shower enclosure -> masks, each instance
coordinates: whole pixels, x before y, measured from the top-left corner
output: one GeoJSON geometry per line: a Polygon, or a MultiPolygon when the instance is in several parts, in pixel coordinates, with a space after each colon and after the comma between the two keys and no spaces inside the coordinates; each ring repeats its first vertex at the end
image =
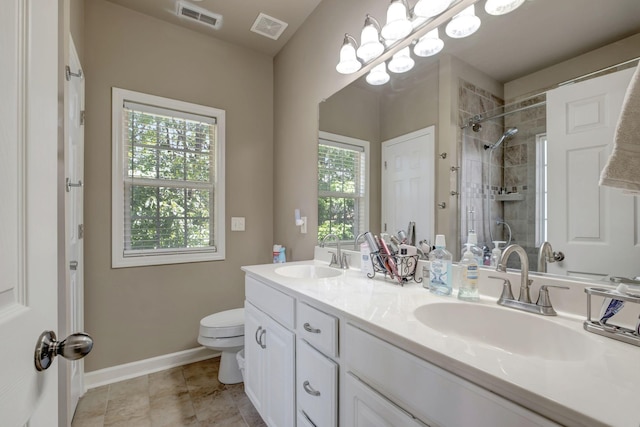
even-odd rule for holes
{"type": "MultiPolygon", "coordinates": [[[[494,247],[493,241],[515,243],[523,247],[529,256],[529,265],[537,266],[537,249],[546,238],[545,197],[545,175],[546,119],[545,96],[541,95],[518,103],[504,106],[499,98],[482,91],[465,90],[460,94],[464,99],[460,101],[461,108],[491,106],[483,111],[461,111],[461,117],[467,117],[460,141],[461,164],[460,177],[460,244],[466,243],[468,231],[475,231],[478,236],[478,244],[488,255],[494,247]]],[[[464,85],[466,90],[472,85],[464,85]]],[[[514,259],[509,262],[519,263],[514,259]]]]}

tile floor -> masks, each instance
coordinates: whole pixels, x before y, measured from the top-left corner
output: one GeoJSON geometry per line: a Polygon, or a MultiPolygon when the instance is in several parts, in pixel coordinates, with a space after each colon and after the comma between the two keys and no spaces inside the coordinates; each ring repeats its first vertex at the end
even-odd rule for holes
{"type": "Polygon", "coordinates": [[[179,426],[263,427],[264,423],[244,392],[243,384],[231,385],[220,384],[217,379],[219,357],[139,377],[89,390],[80,400],[71,427],[97,427],[108,426],[147,427],[179,426]]]}

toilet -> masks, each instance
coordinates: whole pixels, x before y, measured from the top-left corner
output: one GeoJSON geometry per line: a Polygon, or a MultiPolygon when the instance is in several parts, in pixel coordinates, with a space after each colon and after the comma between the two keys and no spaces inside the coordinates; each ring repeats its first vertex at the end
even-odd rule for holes
{"type": "Polygon", "coordinates": [[[220,363],[218,379],[222,384],[235,384],[243,381],[237,360],[236,355],[244,346],[244,308],[240,308],[220,312],[210,315],[202,319],[200,323],[198,342],[205,347],[222,353],[220,363]]]}

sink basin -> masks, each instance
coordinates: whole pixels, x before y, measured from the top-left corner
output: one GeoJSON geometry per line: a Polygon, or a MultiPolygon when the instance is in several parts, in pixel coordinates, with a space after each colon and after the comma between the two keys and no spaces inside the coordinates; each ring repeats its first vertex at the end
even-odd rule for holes
{"type": "Polygon", "coordinates": [[[341,275],[342,271],[338,269],[327,267],[311,265],[292,265],[276,268],[275,273],[286,277],[302,279],[317,279],[335,277],[341,275]]]}
{"type": "Polygon", "coordinates": [[[426,326],[448,336],[460,338],[470,343],[497,348],[506,352],[518,354],[529,357],[537,357],[548,360],[563,361],[583,360],[589,357],[594,348],[591,340],[584,334],[540,316],[502,307],[462,303],[434,303],[418,307],[414,313],[417,319],[426,326]]]}

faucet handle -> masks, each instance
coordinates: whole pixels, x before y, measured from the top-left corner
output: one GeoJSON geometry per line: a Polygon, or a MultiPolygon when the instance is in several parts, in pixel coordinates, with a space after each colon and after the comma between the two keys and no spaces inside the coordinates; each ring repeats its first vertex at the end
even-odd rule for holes
{"type": "Polygon", "coordinates": [[[349,263],[350,255],[346,254],[347,253],[342,253],[341,256],[340,265],[342,269],[349,269],[349,263]]]}
{"type": "Polygon", "coordinates": [[[340,265],[338,262],[337,256],[335,252],[330,251],[327,253],[331,254],[330,268],[331,267],[339,267],[340,265]]]}
{"type": "Polygon", "coordinates": [[[540,287],[538,299],[535,305],[542,307],[552,307],[549,295],[548,288],[555,288],[568,290],[570,288],[566,286],[550,285],[543,285],[540,287]]]}
{"type": "Polygon", "coordinates": [[[513,300],[515,299],[512,292],[511,284],[509,280],[501,277],[495,276],[489,276],[489,278],[493,279],[502,280],[503,282],[503,289],[500,298],[501,301],[506,300],[513,300]]]}

